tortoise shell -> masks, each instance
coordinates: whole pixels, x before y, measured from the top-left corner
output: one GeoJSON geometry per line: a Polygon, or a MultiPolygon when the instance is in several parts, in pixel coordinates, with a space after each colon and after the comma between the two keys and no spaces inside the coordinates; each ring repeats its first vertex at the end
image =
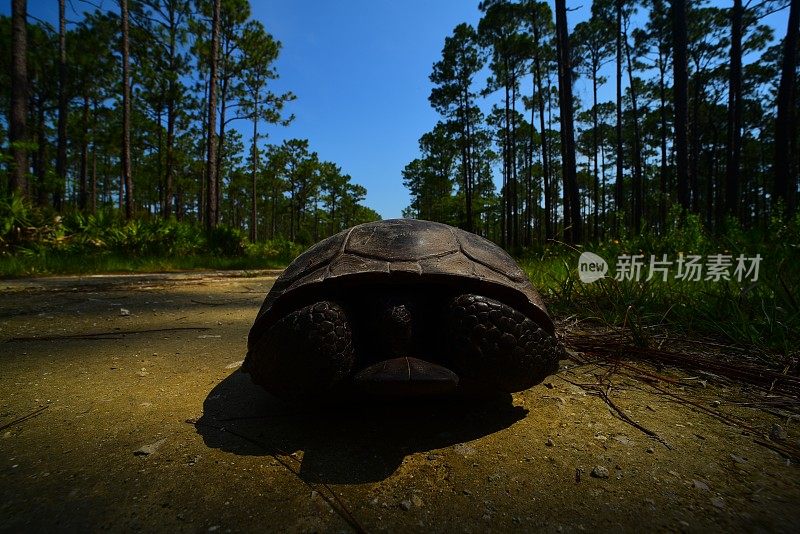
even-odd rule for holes
{"type": "Polygon", "coordinates": [[[277,319],[296,308],[299,302],[311,300],[323,288],[333,288],[342,291],[357,291],[366,284],[397,286],[406,285],[443,284],[497,299],[522,312],[550,334],[554,334],[554,325],[541,299],[522,270],[507,252],[487,239],[445,224],[415,219],[393,219],[358,225],[321,241],[296,258],[277,279],[267,296],[250,331],[249,344],[254,343],[277,319]]]}

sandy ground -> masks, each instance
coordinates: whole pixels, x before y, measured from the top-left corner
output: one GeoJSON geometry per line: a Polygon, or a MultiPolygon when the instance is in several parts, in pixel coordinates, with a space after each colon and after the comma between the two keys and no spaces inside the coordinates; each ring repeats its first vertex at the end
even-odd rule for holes
{"type": "MultiPolygon", "coordinates": [[[[800,472],[793,462],[758,442],[777,422],[788,435],[775,438],[797,444],[800,421],[743,405],[756,394],[731,385],[685,380],[686,386],[668,382],[648,383],[620,374],[611,377],[610,400],[660,442],[619,417],[591,388],[603,370],[563,360],[560,373],[526,392],[481,403],[378,404],[367,402],[299,408],[279,404],[237,370],[245,352],[247,332],[276,273],[262,272],[34,279],[0,282],[0,531],[280,531],[301,532],[398,531],[440,532],[537,531],[744,531],[797,532],[800,527],[800,472]],[[751,431],[726,423],[714,413],[746,422],[751,431]],[[677,401],[688,398],[710,412],[677,401]]],[[[660,370],[673,378],[691,378],[687,372],[660,370]]]]}

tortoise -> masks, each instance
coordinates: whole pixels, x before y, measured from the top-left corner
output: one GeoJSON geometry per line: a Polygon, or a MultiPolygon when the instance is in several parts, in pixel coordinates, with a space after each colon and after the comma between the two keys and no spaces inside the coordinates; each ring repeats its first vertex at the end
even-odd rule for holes
{"type": "Polygon", "coordinates": [[[361,224],[321,241],[296,258],[277,279],[263,303],[248,336],[248,350],[242,369],[267,391],[284,400],[307,399],[357,389],[369,394],[395,396],[449,395],[457,391],[512,392],[528,389],[556,371],[563,349],[555,335],[554,325],[541,299],[520,267],[504,250],[483,237],[441,223],[411,219],[394,219],[361,224]]]}

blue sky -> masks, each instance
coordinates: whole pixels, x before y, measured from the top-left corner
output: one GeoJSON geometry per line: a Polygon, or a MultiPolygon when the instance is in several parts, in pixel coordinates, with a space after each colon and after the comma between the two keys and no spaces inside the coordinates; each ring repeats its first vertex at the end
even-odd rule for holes
{"type": "Polygon", "coordinates": [[[253,13],[284,46],[276,67],[282,78],[274,85],[277,90],[292,90],[298,97],[291,107],[297,118],[288,128],[269,127],[270,143],[289,137],[309,138],[311,147],[324,159],[334,161],[368,190],[366,204],[386,218],[399,217],[410,198],[402,184],[401,171],[418,153],[417,139],[435,124],[437,116],[426,101],[431,88],[428,78],[433,63],[439,59],[445,36],[460,22],[478,23],[477,2],[466,0],[405,0],[293,1],[253,1],[253,13]]]}
{"type": "MultiPolygon", "coordinates": [[[[477,0],[251,0],[253,18],[262,21],[269,32],[284,45],[276,66],[280,76],[272,88],[275,92],[292,91],[298,97],[288,108],[297,117],[289,127],[260,125],[261,135],[268,134],[266,142],[277,143],[292,137],[309,139],[311,148],[323,159],[335,162],[368,190],[366,204],[386,218],[399,217],[410,200],[402,184],[401,171],[418,153],[417,139],[439,120],[427,101],[431,86],[428,79],[433,63],[439,59],[444,40],[458,23],[465,22],[476,25],[480,17],[477,0]]],[[[57,22],[57,0],[52,0],[29,1],[29,14],[51,22],[57,22]]],[[[577,9],[568,13],[570,30],[588,15],[591,0],[567,3],[577,9]]],[[[766,22],[777,27],[776,35],[781,38],[785,31],[786,10],[770,17],[766,22]]],[[[77,0],[67,3],[67,19],[79,18],[72,9],[84,10],[87,5],[77,0]]],[[[575,94],[586,102],[590,97],[586,83],[577,82],[575,94]]],[[[614,87],[611,81],[601,91],[601,101],[613,99],[614,87]]],[[[250,125],[243,122],[233,126],[241,130],[245,141],[251,138],[250,125]]],[[[105,9],[116,9],[116,1],[97,0],[105,9]]],[[[4,2],[0,12],[10,13],[10,2],[4,2]]],[[[483,108],[488,109],[497,98],[490,96],[483,108]]],[[[731,2],[713,1],[714,5],[729,6],[731,2]]],[[[480,89],[485,80],[479,78],[476,83],[480,89]]]]}
{"type": "MultiPolygon", "coordinates": [[[[427,99],[432,87],[428,79],[433,63],[439,59],[445,37],[461,22],[477,25],[480,17],[477,0],[401,0],[291,1],[253,0],[253,13],[284,46],[277,65],[281,78],[275,87],[295,92],[298,98],[291,108],[298,118],[289,128],[270,127],[270,141],[275,142],[287,137],[309,138],[311,146],[322,158],[334,161],[368,190],[366,204],[386,218],[400,217],[402,209],[409,204],[409,197],[402,183],[401,172],[404,166],[418,155],[418,138],[434,126],[439,117],[430,107],[427,99]]],[[[591,0],[568,2],[570,31],[579,22],[588,18],[591,0]]],[[[785,30],[786,11],[768,18],[767,22],[778,26],[776,33],[782,37],[785,30]]],[[[578,82],[575,88],[576,95],[587,103],[591,97],[587,84],[578,82]]],[[[613,80],[601,90],[600,100],[614,99],[613,80]]],[[[483,107],[486,111],[497,97],[489,96],[483,107]]],[[[711,5],[729,6],[730,2],[712,0],[711,5]]],[[[485,77],[475,80],[479,88],[484,84],[485,77]]]]}

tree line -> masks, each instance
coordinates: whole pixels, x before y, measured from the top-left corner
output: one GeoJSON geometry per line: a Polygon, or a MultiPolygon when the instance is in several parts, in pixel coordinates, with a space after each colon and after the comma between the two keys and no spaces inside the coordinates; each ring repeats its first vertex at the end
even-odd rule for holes
{"type": "Polygon", "coordinates": [[[0,115],[0,198],[17,195],[39,208],[59,213],[75,209],[86,214],[117,209],[126,219],[157,218],[195,221],[210,229],[222,224],[248,231],[251,241],[280,238],[309,243],[354,224],[379,218],[378,214],[362,204],[367,192],[335,163],[321,160],[305,139],[291,139],[279,144],[265,144],[270,129],[287,125],[295,118],[285,108],[296,97],[291,93],[275,93],[271,87],[278,74],[275,65],[282,46],[258,20],[252,20],[249,0],[119,0],[113,10],[93,9],[68,20],[65,0],[58,0],[58,27],[28,16],[26,0],[12,0],[12,17],[0,17],[0,105],[7,114],[0,115]],[[251,125],[249,140],[231,125],[235,123],[251,125]]]}
{"type": "Polygon", "coordinates": [[[766,228],[772,218],[791,218],[797,211],[800,162],[798,63],[800,0],[733,0],[728,7],[711,6],[705,0],[593,0],[589,17],[568,31],[568,11],[563,0],[553,3],[530,0],[483,0],[479,5],[481,16],[477,28],[462,22],[445,39],[441,57],[432,67],[430,103],[442,119],[419,139],[420,154],[401,173],[412,200],[404,214],[454,224],[482,234],[514,249],[542,240],[562,238],[575,243],[649,230],[661,233],[674,220],[694,214],[710,232],[722,232],[730,221],[747,228],[766,228]],[[774,12],[786,13],[786,35],[773,45],[773,29],[762,20],[774,12]],[[580,77],[589,89],[589,102],[581,102],[572,91],[580,77]],[[598,96],[609,83],[617,91],[613,100],[602,101],[598,96]],[[493,180],[497,172],[502,183],[498,193],[493,180]]]}

